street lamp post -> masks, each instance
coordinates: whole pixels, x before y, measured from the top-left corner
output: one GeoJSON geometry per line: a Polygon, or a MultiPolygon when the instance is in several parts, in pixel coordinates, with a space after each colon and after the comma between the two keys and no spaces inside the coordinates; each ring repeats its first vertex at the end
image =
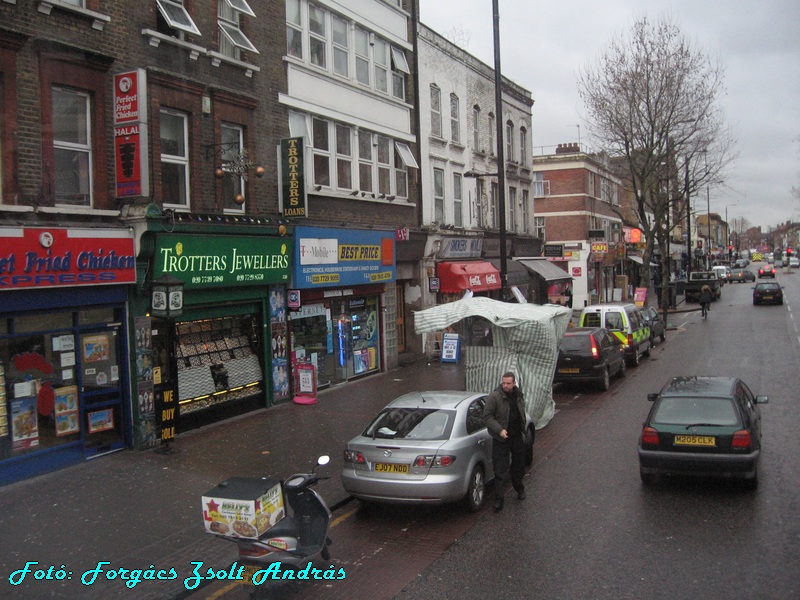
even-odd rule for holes
{"type": "Polygon", "coordinates": [[[503,134],[504,130],[502,106],[502,82],[500,52],[499,9],[499,0],[493,0],[493,30],[494,54],[495,97],[497,153],[497,172],[499,192],[498,202],[499,224],[501,294],[502,301],[508,300],[506,236],[505,170],[504,147],[503,134]]]}
{"type": "Polygon", "coordinates": [[[707,252],[707,269],[711,269],[711,230],[710,207],[710,194],[708,186],[706,186],[707,204],[707,221],[708,237],[707,244],[708,246],[706,250],[707,252]]]}

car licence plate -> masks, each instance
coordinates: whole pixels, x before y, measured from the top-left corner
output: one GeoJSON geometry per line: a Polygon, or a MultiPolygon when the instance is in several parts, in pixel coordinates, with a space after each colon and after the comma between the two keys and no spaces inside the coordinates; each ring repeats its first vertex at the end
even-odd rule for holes
{"type": "Polygon", "coordinates": [[[697,446],[703,446],[712,447],[716,445],[716,438],[712,436],[682,435],[676,435],[674,438],[674,445],[697,446]]]}
{"type": "Polygon", "coordinates": [[[409,473],[409,465],[405,464],[389,463],[375,463],[373,471],[377,472],[396,473],[409,473]]]}
{"type": "Polygon", "coordinates": [[[253,575],[262,567],[251,565],[244,565],[244,569],[242,573],[242,579],[238,582],[243,585],[251,585],[253,575]]]}
{"type": "Polygon", "coordinates": [[[570,374],[576,374],[580,372],[580,369],[576,368],[561,368],[560,370],[559,368],[559,373],[570,374]]]}
{"type": "Polygon", "coordinates": [[[762,299],[765,300],[772,300],[773,298],[773,296],[762,296],[762,299]]]}

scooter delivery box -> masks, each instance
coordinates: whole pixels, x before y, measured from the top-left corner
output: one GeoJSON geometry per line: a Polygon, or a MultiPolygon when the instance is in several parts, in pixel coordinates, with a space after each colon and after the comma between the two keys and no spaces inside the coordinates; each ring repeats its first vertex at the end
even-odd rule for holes
{"type": "Polygon", "coordinates": [[[220,483],[202,496],[203,519],[206,532],[224,536],[256,539],[272,526],[285,516],[284,499],[281,481],[277,479],[232,477],[220,483]]]}

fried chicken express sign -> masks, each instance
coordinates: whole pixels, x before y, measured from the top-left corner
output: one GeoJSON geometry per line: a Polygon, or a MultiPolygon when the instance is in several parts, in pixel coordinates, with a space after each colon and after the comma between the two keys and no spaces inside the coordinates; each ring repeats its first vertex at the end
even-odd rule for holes
{"type": "Polygon", "coordinates": [[[135,283],[136,277],[133,234],[125,229],[0,228],[0,290],[22,289],[135,283]]]}
{"type": "Polygon", "coordinates": [[[155,278],[165,273],[182,279],[187,289],[192,288],[276,284],[289,282],[290,250],[289,241],[284,238],[252,237],[216,237],[181,235],[165,235],[158,237],[155,260],[155,278]]]}

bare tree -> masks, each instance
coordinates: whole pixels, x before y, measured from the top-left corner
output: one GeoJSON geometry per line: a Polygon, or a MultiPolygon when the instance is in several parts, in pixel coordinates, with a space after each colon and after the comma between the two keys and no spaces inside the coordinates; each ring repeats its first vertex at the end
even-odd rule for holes
{"type": "MultiPolygon", "coordinates": [[[[724,90],[724,69],[691,45],[673,23],[663,18],[652,23],[646,16],[634,22],[627,35],[617,35],[595,63],[587,66],[579,75],[578,90],[586,107],[590,133],[599,146],[618,159],[620,174],[632,194],[637,222],[628,224],[642,229],[646,244],[643,260],[643,277],[649,282],[649,265],[656,241],[668,266],[670,232],[681,222],[689,198],[704,186],[719,183],[724,169],[732,159],[733,140],[724,125],[724,117],[717,103],[724,90]]],[[[668,293],[669,273],[666,267],[662,274],[665,301],[668,293]]]]}

